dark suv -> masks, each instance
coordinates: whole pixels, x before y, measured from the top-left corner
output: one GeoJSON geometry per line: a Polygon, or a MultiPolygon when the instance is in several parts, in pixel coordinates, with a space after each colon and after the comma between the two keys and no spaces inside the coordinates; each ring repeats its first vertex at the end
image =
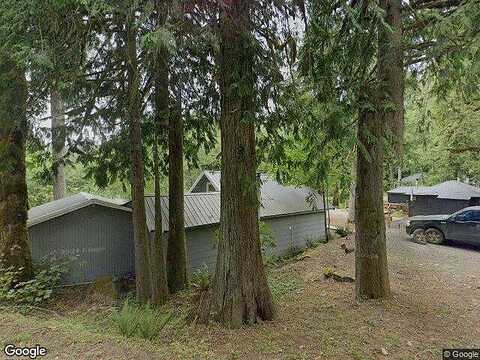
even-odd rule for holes
{"type": "Polygon", "coordinates": [[[465,208],[450,215],[441,215],[415,216],[408,219],[406,230],[408,234],[413,236],[416,241],[425,241],[436,244],[441,244],[446,240],[450,240],[468,243],[476,245],[480,245],[480,206],[474,206],[465,208]]]}

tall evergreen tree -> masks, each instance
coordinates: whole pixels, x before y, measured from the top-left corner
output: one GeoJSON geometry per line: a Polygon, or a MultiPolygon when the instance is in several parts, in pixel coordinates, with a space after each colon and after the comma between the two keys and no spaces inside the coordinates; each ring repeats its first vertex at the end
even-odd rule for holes
{"type": "Polygon", "coordinates": [[[33,275],[31,255],[28,242],[27,223],[27,195],[25,155],[27,124],[26,106],[27,100],[27,85],[25,77],[25,70],[6,53],[5,49],[0,49],[0,187],[0,269],[11,269],[19,273],[15,281],[26,281],[33,275]]]}
{"type": "Polygon", "coordinates": [[[133,220],[135,251],[135,260],[136,288],[137,300],[141,303],[147,303],[150,298],[150,260],[148,237],[146,225],[146,220],[144,186],[145,182],[144,177],[144,168],[141,125],[142,113],[142,100],[140,92],[140,80],[141,76],[138,64],[137,43],[137,38],[138,26],[136,18],[136,8],[133,3],[127,1],[125,5],[125,29],[124,33],[125,47],[125,58],[127,66],[127,112],[129,127],[131,159],[131,186],[133,213],[133,220]]]}
{"type": "Polygon", "coordinates": [[[238,327],[245,323],[255,323],[258,319],[267,320],[274,318],[274,308],[263,265],[259,235],[258,210],[259,206],[258,187],[256,176],[256,152],[254,115],[255,111],[255,74],[254,70],[255,46],[255,39],[252,34],[252,25],[250,20],[252,1],[232,1],[222,9],[220,17],[220,44],[219,67],[221,102],[221,117],[220,121],[222,158],[221,163],[222,174],[221,181],[221,220],[213,294],[214,311],[221,322],[230,327],[238,327]]]}

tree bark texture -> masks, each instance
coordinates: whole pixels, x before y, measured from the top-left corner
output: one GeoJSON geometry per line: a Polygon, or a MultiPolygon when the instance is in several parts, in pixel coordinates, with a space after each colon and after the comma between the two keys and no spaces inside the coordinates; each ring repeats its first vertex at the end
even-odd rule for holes
{"type": "Polygon", "coordinates": [[[66,137],[65,118],[65,111],[62,97],[55,83],[52,87],[50,95],[51,117],[52,125],[51,123],[52,139],[52,152],[53,162],[52,166],[53,174],[53,194],[54,200],[60,199],[65,197],[66,191],[65,166],[65,153],[66,155],[65,146],[66,137]]]}
{"type": "MultiPolygon", "coordinates": [[[[377,80],[378,87],[374,91],[366,92],[367,100],[373,104],[374,111],[361,110],[359,116],[358,135],[359,147],[357,151],[356,219],[356,294],[358,300],[384,298],[390,296],[390,290],[387,259],[383,196],[384,158],[384,143],[385,129],[392,121],[390,101],[390,88],[396,83],[392,80],[390,65],[392,61],[390,37],[387,29],[380,25],[378,33],[377,80]]],[[[380,4],[385,11],[390,0],[382,0],[380,4]]]]}
{"type": "MultiPolygon", "coordinates": [[[[163,234],[161,210],[160,175],[160,158],[158,146],[162,136],[162,125],[168,117],[169,96],[168,89],[168,54],[165,49],[161,49],[155,56],[153,69],[155,80],[155,132],[153,150],[153,162],[155,197],[155,237],[151,243],[151,270],[152,292],[152,303],[155,305],[161,305],[166,302],[169,293],[168,289],[163,234]]],[[[157,22],[157,27],[164,26],[166,15],[166,10],[163,5],[165,1],[156,0],[157,22]]]]}
{"type": "Polygon", "coordinates": [[[383,164],[384,152],[383,135],[384,127],[383,120],[374,112],[361,112],[359,116],[358,139],[360,144],[357,155],[357,171],[355,217],[355,254],[356,276],[356,295],[358,300],[373,299],[388,297],[390,292],[387,262],[385,224],[383,209],[383,164]]]}
{"type": "Polygon", "coordinates": [[[147,303],[150,298],[150,278],[149,255],[149,242],[146,225],[146,219],[144,193],[144,166],[142,148],[141,113],[140,77],[137,60],[137,45],[136,47],[137,35],[135,25],[135,15],[133,11],[126,16],[126,47],[127,69],[128,93],[128,117],[130,130],[131,152],[131,187],[132,199],[135,254],[136,290],[137,301],[141,303],[147,303]]]}
{"type": "Polygon", "coordinates": [[[27,129],[26,107],[27,95],[27,85],[24,72],[12,60],[0,55],[0,180],[0,267],[5,269],[12,268],[19,273],[14,282],[29,280],[33,274],[31,255],[28,242],[27,219],[28,198],[27,193],[25,155],[26,156],[25,142],[27,129]]]}
{"type": "Polygon", "coordinates": [[[258,319],[269,320],[274,317],[274,307],[262,260],[259,233],[258,210],[259,206],[256,177],[255,128],[253,124],[255,87],[253,37],[250,30],[249,15],[250,1],[235,2],[222,13],[220,23],[221,51],[220,55],[221,127],[221,172],[221,220],[218,252],[211,305],[218,320],[228,327],[238,327],[244,324],[255,323],[258,319]]]}
{"type": "Polygon", "coordinates": [[[386,104],[387,111],[386,112],[387,128],[393,141],[394,149],[398,157],[397,167],[401,167],[403,161],[404,147],[404,99],[405,83],[404,60],[404,52],[402,42],[403,35],[402,8],[401,0],[382,0],[380,5],[386,13],[386,23],[391,26],[391,31],[385,29],[381,31],[385,48],[383,53],[385,66],[383,71],[384,90],[388,96],[390,104],[386,104]]]}
{"type": "Polygon", "coordinates": [[[169,289],[173,293],[187,288],[187,259],[186,244],[184,224],[184,188],[183,165],[183,148],[184,128],[181,107],[181,99],[177,99],[175,106],[175,110],[169,120],[169,224],[169,234],[167,254],[167,268],[169,289]]]}

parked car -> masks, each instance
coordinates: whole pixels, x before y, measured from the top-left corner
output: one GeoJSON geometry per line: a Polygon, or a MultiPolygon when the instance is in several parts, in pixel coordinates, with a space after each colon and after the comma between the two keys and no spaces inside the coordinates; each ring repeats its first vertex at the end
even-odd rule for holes
{"type": "Polygon", "coordinates": [[[480,245],[480,206],[474,206],[465,208],[449,215],[439,215],[417,216],[412,217],[408,219],[406,230],[409,235],[413,236],[415,240],[422,241],[424,240],[431,243],[440,244],[447,240],[457,241],[471,244],[480,245]]]}

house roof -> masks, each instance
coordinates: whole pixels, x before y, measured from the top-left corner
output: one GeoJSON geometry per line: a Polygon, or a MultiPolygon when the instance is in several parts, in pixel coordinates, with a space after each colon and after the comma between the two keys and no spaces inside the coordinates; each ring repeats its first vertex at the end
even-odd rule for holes
{"type": "MultiPolygon", "coordinates": [[[[260,218],[264,218],[284,216],[293,214],[310,213],[316,212],[324,210],[323,199],[321,195],[307,187],[298,188],[282,185],[277,182],[270,179],[265,175],[262,175],[260,218]]],[[[185,194],[185,228],[207,225],[216,224],[220,222],[220,191],[213,192],[190,192],[185,194]]],[[[146,196],[147,225],[150,232],[155,230],[154,196],[146,196]]],[[[214,188],[220,190],[221,173],[217,171],[204,171],[195,182],[191,189],[205,176],[212,184],[214,188]]],[[[164,231],[168,231],[168,197],[163,195],[161,199],[162,219],[162,226],[164,231]]]]}
{"type": "MultiPolygon", "coordinates": [[[[189,228],[218,223],[220,220],[220,193],[216,192],[212,192],[208,193],[186,193],[184,199],[184,204],[185,228],[189,228]]],[[[155,230],[155,200],[154,196],[146,196],[145,199],[146,208],[147,226],[150,232],[155,230]]],[[[161,196],[162,227],[163,231],[168,231],[169,227],[168,223],[169,209],[169,201],[168,196],[161,196]]]]}
{"type": "Polygon", "coordinates": [[[424,195],[425,196],[434,196],[440,199],[469,200],[472,198],[480,198],[480,188],[474,187],[474,186],[457,181],[448,181],[429,187],[420,187],[410,186],[398,187],[387,192],[390,193],[397,193],[418,196],[424,195]]]}
{"type": "Polygon", "coordinates": [[[400,180],[401,182],[401,184],[406,184],[415,183],[421,180],[424,176],[424,174],[422,173],[417,173],[404,177],[400,180]]]}
{"type": "Polygon", "coordinates": [[[130,208],[123,206],[129,201],[121,199],[110,199],[95,195],[89,194],[81,191],[80,193],[57,200],[52,201],[30,209],[28,212],[28,217],[27,226],[29,227],[75,211],[90,205],[98,205],[131,212],[130,208]]]}

